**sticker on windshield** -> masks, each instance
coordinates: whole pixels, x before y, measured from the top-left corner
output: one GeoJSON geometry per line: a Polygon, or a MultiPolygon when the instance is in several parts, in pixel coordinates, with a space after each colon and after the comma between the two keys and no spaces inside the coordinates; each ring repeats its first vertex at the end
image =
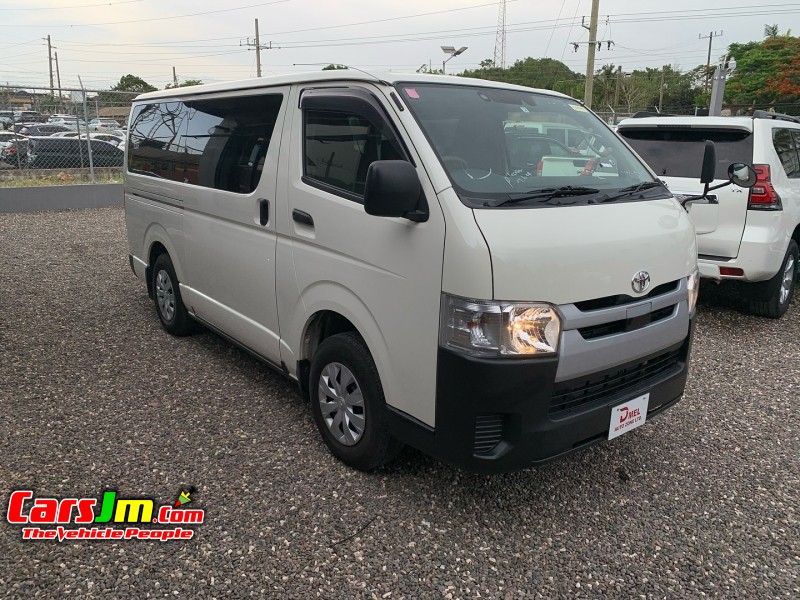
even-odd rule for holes
{"type": "Polygon", "coordinates": [[[588,112],[588,110],[583,106],[579,104],[575,104],[569,103],[571,104],[567,104],[574,110],[580,112],[588,112]]]}
{"type": "Polygon", "coordinates": [[[420,97],[418,93],[415,88],[405,88],[404,90],[406,94],[409,98],[415,99],[419,99],[420,97]]]}
{"type": "Polygon", "coordinates": [[[520,110],[525,113],[529,113],[530,111],[526,108],[522,106],[519,106],[520,110]]]}

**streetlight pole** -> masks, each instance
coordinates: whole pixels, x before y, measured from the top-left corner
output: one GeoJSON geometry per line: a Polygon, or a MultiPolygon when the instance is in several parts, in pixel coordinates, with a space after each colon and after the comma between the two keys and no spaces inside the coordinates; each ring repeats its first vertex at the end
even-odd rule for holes
{"type": "Polygon", "coordinates": [[[442,74],[445,74],[446,63],[453,58],[461,54],[466,51],[469,47],[462,47],[456,50],[454,46],[441,46],[441,48],[445,53],[450,55],[447,59],[443,60],[442,74]]]}

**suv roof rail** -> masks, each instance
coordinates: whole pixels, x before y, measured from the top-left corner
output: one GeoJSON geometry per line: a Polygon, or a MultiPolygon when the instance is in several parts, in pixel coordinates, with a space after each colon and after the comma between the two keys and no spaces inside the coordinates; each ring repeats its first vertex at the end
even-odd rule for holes
{"type": "Polygon", "coordinates": [[[782,120],[800,123],[800,118],[796,116],[793,116],[781,113],[771,112],[763,110],[755,110],[753,113],[753,119],[765,119],[782,120]]]}

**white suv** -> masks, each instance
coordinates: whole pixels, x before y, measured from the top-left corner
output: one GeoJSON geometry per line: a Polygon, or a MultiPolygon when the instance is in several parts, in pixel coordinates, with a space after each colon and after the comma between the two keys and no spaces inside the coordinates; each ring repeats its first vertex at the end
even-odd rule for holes
{"type": "Polygon", "coordinates": [[[752,164],[758,176],[756,185],[749,190],[732,186],[712,192],[709,200],[688,202],[689,214],[696,228],[701,276],[717,281],[732,280],[747,283],[739,288],[752,314],[774,318],[782,316],[789,307],[797,277],[800,228],[800,118],[757,110],[752,117],[709,117],[675,116],[624,119],[618,126],[618,132],[649,165],[679,199],[702,192],[698,181],[706,139],[714,142],[717,156],[716,180],[727,180],[727,167],[732,163],[752,164]]]}

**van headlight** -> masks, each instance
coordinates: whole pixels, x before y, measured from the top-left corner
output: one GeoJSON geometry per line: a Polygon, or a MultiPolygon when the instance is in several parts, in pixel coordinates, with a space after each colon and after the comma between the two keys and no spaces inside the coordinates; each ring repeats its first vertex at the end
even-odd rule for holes
{"type": "Polygon", "coordinates": [[[544,303],[514,303],[467,299],[444,294],[442,304],[442,313],[440,319],[440,345],[474,356],[487,357],[537,356],[557,354],[561,325],[561,320],[554,306],[544,303]]]}
{"type": "Polygon", "coordinates": [[[694,315],[699,294],[700,275],[699,270],[697,268],[687,277],[688,298],[688,303],[689,315],[690,317],[694,315]]]}

